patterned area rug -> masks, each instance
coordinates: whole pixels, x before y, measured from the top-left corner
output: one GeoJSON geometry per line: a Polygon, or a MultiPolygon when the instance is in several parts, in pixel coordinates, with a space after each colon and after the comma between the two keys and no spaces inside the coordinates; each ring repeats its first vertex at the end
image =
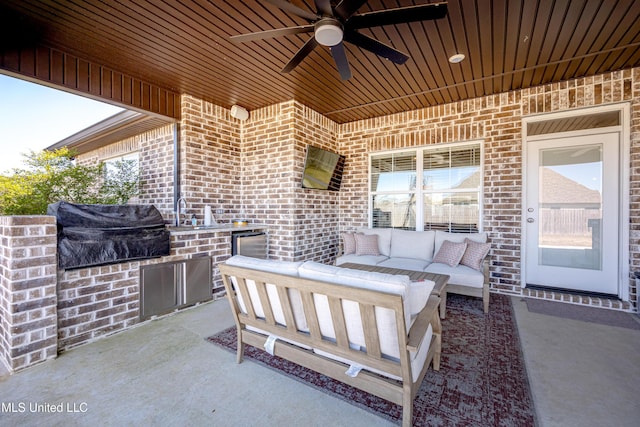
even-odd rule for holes
{"type": "MultiPolygon", "coordinates": [[[[443,346],[440,372],[429,370],[414,401],[414,426],[514,426],[523,427],[535,425],[535,413],[510,298],[503,295],[491,294],[490,312],[484,315],[480,301],[474,298],[448,294],[447,307],[447,318],[442,321],[443,333],[443,346]]],[[[402,414],[401,407],[275,356],[271,356],[264,350],[246,346],[245,357],[276,370],[302,382],[375,413],[384,418],[400,423],[402,414]]],[[[235,353],[236,347],[236,335],[234,327],[206,339],[235,353]]]]}

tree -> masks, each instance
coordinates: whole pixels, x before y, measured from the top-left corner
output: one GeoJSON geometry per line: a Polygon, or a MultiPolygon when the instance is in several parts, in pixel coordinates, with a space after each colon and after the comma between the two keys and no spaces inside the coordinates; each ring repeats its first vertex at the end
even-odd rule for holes
{"type": "Polygon", "coordinates": [[[48,204],[63,200],[72,203],[93,204],[125,204],[130,198],[139,194],[139,174],[135,162],[117,162],[108,168],[104,163],[93,165],[81,165],[74,162],[75,153],[67,148],[52,151],[31,152],[25,155],[25,169],[14,169],[12,176],[0,176],[0,215],[33,215],[46,214],[48,204]]]}

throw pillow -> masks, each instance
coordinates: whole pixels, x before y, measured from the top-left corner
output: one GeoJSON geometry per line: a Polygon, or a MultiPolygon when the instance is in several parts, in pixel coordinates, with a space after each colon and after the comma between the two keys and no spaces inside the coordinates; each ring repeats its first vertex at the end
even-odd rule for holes
{"type": "Polygon", "coordinates": [[[490,249],[490,243],[481,243],[466,239],[465,241],[467,245],[465,252],[460,262],[461,264],[469,267],[479,271],[483,270],[482,264],[490,249]]]}
{"type": "Polygon", "coordinates": [[[435,256],[433,260],[434,263],[441,263],[449,265],[451,267],[457,266],[460,262],[465,252],[468,243],[457,243],[445,240],[442,244],[438,252],[435,256]]]}
{"type": "Polygon", "coordinates": [[[376,256],[380,255],[378,245],[378,236],[375,234],[355,234],[356,248],[356,255],[372,255],[376,256]]]}
{"type": "Polygon", "coordinates": [[[343,249],[343,254],[346,255],[350,254],[354,254],[356,250],[356,244],[355,237],[354,233],[350,232],[345,232],[347,233],[342,233],[343,249]]]}

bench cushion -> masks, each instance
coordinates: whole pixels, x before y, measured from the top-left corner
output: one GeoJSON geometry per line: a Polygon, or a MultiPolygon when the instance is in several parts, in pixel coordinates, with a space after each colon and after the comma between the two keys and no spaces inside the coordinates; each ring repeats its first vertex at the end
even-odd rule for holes
{"type": "Polygon", "coordinates": [[[451,267],[445,264],[439,263],[433,263],[423,270],[430,273],[442,274],[449,275],[448,284],[454,284],[477,288],[482,288],[484,283],[484,275],[482,272],[460,264],[455,267],[451,267]]]}
{"type": "Polygon", "coordinates": [[[391,235],[391,242],[390,257],[395,258],[412,258],[422,260],[428,262],[432,260],[434,252],[435,231],[413,231],[393,229],[391,235]]]}
{"type": "Polygon", "coordinates": [[[341,256],[336,259],[336,265],[340,266],[339,265],[347,263],[354,263],[368,265],[376,265],[388,259],[388,256],[382,255],[375,256],[373,255],[363,255],[349,254],[341,256]]]}
{"type": "MultiPolygon", "coordinates": [[[[406,276],[347,269],[308,261],[299,268],[300,277],[360,288],[370,289],[402,296],[403,300],[406,331],[411,328],[410,279],[406,276]]],[[[381,349],[382,353],[391,357],[398,358],[398,340],[395,314],[392,310],[376,307],[375,312],[381,349]]],[[[365,345],[364,334],[358,302],[343,299],[342,304],[350,344],[358,348],[365,345]]],[[[315,302],[321,333],[326,337],[336,339],[327,297],[323,295],[314,295],[315,302]]]]}
{"type": "MultiPolygon", "coordinates": [[[[392,257],[380,262],[376,265],[383,267],[394,268],[416,271],[423,271],[431,262],[419,259],[412,258],[392,257]]],[[[362,264],[361,261],[357,263],[362,264]]]]}
{"type": "MultiPolygon", "coordinates": [[[[292,262],[272,260],[266,260],[239,255],[235,255],[227,260],[225,264],[256,270],[281,274],[289,276],[298,276],[298,269],[304,262],[292,262]]],[[[308,331],[308,326],[303,312],[301,295],[298,290],[292,289],[289,292],[289,297],[292,302],[292,307],[297,329],[304,331],[308,331]]],[[[286,325],[286,321],[278,293],[275,284],[267,284],[266,289],[276,322],[282,325],[286,325]]],[[[265,314],[264,309],[261,305],[255,283],[251,280],[247,280],[247,287],[253,303],[253,308],[257,316],[264,318],[265,314]]],[[[247,308],[241,294],[238,293],[238,302],[243,313],[247,313],[247,308]]],[[[237,289],[238,284],[236,277],[230,278],[237,289]]]]}

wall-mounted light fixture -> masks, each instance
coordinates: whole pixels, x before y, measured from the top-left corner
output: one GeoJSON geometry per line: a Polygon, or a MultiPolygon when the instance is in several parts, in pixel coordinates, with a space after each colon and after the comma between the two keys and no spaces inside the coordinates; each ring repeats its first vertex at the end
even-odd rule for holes
{"type": "Polygon", "coordinates": [[[231,117],[242,121],[247,120],[249,116],[249,112],[244,108],[240,106],[234,104],[231,108],[230,113],[231,117]]]}

